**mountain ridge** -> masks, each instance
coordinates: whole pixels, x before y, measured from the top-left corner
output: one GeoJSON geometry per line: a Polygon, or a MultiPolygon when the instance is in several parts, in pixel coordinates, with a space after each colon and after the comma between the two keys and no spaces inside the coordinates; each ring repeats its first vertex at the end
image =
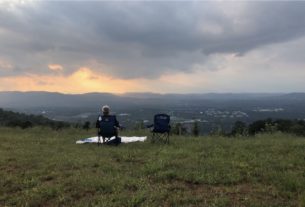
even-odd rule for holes
{"type": "Polygon", "coordinates": [[[101,104],[108,104],[113,106],[122,105],[126,107],[133,106],[149,105],[152,106],[161,104],[184,103],[192,103],[192,101],[211,102],[244,101],[260,101],[258,100],[271,101],[277,100],[284,101],[288,100],[295,101],[305,101],[305,93],[203,93],[179,94],[171,93],[167,94],[149,93],[145,92],[141,93],[132,93],[118,94],[94,92],[81,94],[68,94],[56,92],[34,91],[25,92],[17,91],[0,91],[0,107],[11,108],[45,107],[91,107],[100,106],[101,104]]]}

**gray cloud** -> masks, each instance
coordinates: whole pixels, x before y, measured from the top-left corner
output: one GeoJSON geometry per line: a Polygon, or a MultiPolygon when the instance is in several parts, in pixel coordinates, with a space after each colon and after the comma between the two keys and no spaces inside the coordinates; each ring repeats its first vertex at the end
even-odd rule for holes
{"type": "Polygon", "coordinates": [[[64,65],[66,73],[70,73],[82,66],[88,66],[105,73],[125,78],[145,77],[154,78],[166,72],[185,71],[191,70],[194,65],[205,65],[204,69],[209,67],[209,57],[214,54],[231,53],[243,55],[250,51],[263,46],[287,41],[301,37],[305,35],[305,2],[163,2],[58,2],[52,2],[35,2],[9,10],[5,7],[0,7],[0,57],[10,62],[15,68],[8,71],[0,68],[0,76],[27,73],[48,73],[47,65],[52,63],[64,65]]]}

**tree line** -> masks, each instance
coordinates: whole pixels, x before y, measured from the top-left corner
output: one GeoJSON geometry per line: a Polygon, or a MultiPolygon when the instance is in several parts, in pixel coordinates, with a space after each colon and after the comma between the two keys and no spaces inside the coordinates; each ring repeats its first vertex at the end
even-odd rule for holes
{"type": "Polygon", "coordinates": [[[0,126],[11,127],[19,127],[23,129],[30,128],[36,126],[45,126],[57,130],[64,128],[70,127],[70,124],[65,122],[51,120],[41,115],[30,115],[22,113],[7,111],[0,108],[0,126]]]}
{"type": "MultiPolygon", "coordinates": [[[[213,134],[231,137],[232,136],[252,136],[259,133],[267,133],[280,132],[294,134],[300,136],[305,136],[305,121],[303,120],[278,119],[274,120],[270,118],[267,119],[255,121],[249,124],[241,121],[237,121],[234,123],[230,132],[225,132],[222,130],[220,125],[217,131],[211,131],[210,135],[214,135],[213,134]]],[[[55,130],[59,130],[61,129],[70,127],[81,128],[88,131],[91,127],[91,123],[87,121],[83,123],[76,123],[74,124],[61,121],[55,121],[47,118],[41,115],[30,115],[22,113],[7,111],[0,108],[0,126],[11,127],[19,127],[23,129],[29,128],[37,126],[42,126],[49,127],[55,130]]],[[[175,123],[172,127],[171,133],[179,135],[187,135],[200,136],[200,128],[198,122],[194,122],[192,126],[187,128],[187,127],[180,123],[175,123]]],[[[144,129],[145,127],[144,122],[142,124],[134,128],[134,130],[139,129],[144,129]]]]}
{"type": "Polygon", "coordinates": [[[227,135],[234,136],[241,135],[245,136],[249,135],[250,136],[260,133],[267,133],[280,132],[294,134],[298,136],[305,136],[305,121],[296,119],[295,120],[283,119],[278,119],[274,120],[270,118],[263,120],[259,120],[247,125],[246,123],[239,121],[235,122],[231,132],[227,135]]]}
{"type": "MultiPolygon", "coordinates": [[[[223,130],[219,124],[218,129],[210,131],[209,135],[218,135],[230,137],[237,136],[253,136],[259,133],[268,133],[281,132],[285,133],[294,134],[298,136],[305,136],[305,120],[278,119],[274,120],[270,118],[267,119],[255,121],[249,124],[241,121],[236,121],[233,125],[231,131],[227,132],[223,130]]],[[[200,136],[200,128],[198,122],[194,122],[191,126],[187,126],[181,123],[175,123],[172,129],[172,133],[178,135],[185,135],[200,136]]]]}

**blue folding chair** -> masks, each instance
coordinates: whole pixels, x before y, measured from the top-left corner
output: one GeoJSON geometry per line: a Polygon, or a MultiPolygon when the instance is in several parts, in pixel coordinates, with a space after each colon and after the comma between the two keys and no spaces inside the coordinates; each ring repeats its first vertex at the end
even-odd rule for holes
{"type": "Polygon", "coordinates": [[[98,144],[99,146],[101,142],[100,138],[101,136],[103,140],[103,144],[113,144],[118,145],[121,141],[121,140],[118,136],[118,130],[115,124],[116,117],[114,116],[108,115],[110,116],[104,116],[100,117],[103,119],[99,122],[98,139],[98,144]],[[114,140],[110,140],[112,136],[116,136],[114,140]]]}
{"type": "Polygon", "coordinates": [[[171,129],[170,122],[170,116],[166,114],[156,114],[154,117],[154,124],[150,126],[153,127],[152,131],[152,138],[151,140],[153,143],[157,141],[163,142],[167,144],[169,144],[170,129],[171,129]]]}

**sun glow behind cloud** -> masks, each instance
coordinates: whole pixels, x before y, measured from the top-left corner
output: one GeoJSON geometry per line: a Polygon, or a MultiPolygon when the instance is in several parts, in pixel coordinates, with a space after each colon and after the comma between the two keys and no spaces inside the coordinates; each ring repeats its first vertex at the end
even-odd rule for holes
{"type": "Polygon", "coordinates": [[[9,90],[28,91],[59,91],[67,93],[72,93],[99,92],[108,92],[119,93],[124,92],[130,90],[134,90],[139,87],[139,86],[132,81],[117,79],[101,74],[95,73],[89,68],[84,67],[79,69],[75,72],[70,75],[66,76],[62,75],[43,75],[29,74],[25,76],[9,77],[0,77],[0,90],[4,90],[11,89],[9,90]]]}
{"type": "Polygon", "coordinates": [[[147,79],[143,78],[129,79],[121,79],[112,77],[104,74],[98,73],[87,67],[83,67],[69,75],[65,75],[58,69],[60,65],[55,65],[54,68],[56,73],[45,75],[29,74],[21,76],[16,76],[0,77],[0,91],[22,91],[44,91],[70,93],[74,94],[78,93],[97,92],[123,93],[128,92],[141,92],[146,91],[163,93],[167,91],[176,92],[187,92],[187,90],[192,89],[194,82],[204,84],[202,78],[194,79],[193,75],[184,73],[172,74],[166,74],[157,79],[147,79]]]}

